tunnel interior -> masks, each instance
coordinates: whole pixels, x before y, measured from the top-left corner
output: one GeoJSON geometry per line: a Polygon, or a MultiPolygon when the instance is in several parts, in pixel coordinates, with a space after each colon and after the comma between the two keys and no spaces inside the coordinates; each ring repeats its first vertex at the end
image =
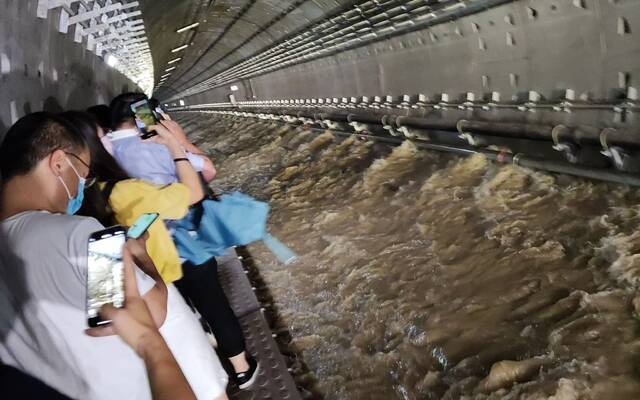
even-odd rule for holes
{"type": "Polygon", "coordinates": [[[640,3],[635,0],[4,0],[0,21],[0,138],[19,118],[36,111],[58,112],[107,103],[121,92],[140,91],[156,98],[216,164],[219,176],[210,185],[215,192],[241,191],[271,204],[270,231],[300,255],[293,265],[282,265],[260,242],[238,250],[226,260],[236,266],[220,269],[235,297],[233,310],[244,315],[243,326],[266,343],[253,349],[277,364],[256,393],[233,392],[232,398],[418,399],[628,399],[640,397],[638,327],[640,309],[636,227],[639,220],[640,78],[640,3]]]}

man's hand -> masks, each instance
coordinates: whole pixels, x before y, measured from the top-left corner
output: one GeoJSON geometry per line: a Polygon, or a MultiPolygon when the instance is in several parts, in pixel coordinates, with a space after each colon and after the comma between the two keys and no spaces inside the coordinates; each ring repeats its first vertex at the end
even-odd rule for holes
{"type": "Polygon", "coordinates": [[[181,126],[176,122],[172,120],[164,120],[160,122],[165,128],[171,132],[173,136],[177,139],[180,144],[184,146],[190,143],[185,132],[181,126]]]}
{"type": "Polygon", "coordinates": [[[146,231],[136,239],[128,238],[125,245],[131,253],[134,258],[134,262],[148,255],[146,251],[146,243],[149,237],[148,231],[146,231]]]}
{"type": "Polygon", "coordinates": [[[164,125],[159,124],[149,126],[148,129],[154,131],[158,134],[147,140],[156,143],[162,144],[166,146],[169,150],[173,158],[178,158],[185,157],[186,154],[182,146],[178,140],[164,125]]]}
{"type": "Polygon", "coordinates": [[[180,144],[176,137],[161,123],[155,125],[151,125],[146,128],[150,131],[154,131],[158,134],[146,140],[149,141],[162,144],[169,146],[174,143],[179,145],[180,144]]]}
{"type": "Polygon", "coordinates": [[[138,265],[145,273],[153,278],[158,274],[157,268],[148,253],[146,247],[146,243],[149,237],[149,233],[147,231],[137,239],[129,238],[126,243],[125,246],[130,252],[136,265],[138,265]]]}
{"type": "Polygon", "coordinates": [[[100,311],[101,319],[113,321],[109,326],[86,329],[88,330],[84,331],[90,336],[98,337],[111,335],[115,333],[120,337],[141,356],[142,356],[147,346],[151,345],[161,338],[153,319],[145,302],[140,295],[137,284],[134,270],[135,266],[131,252],[126,245],[123,249],[124,279],[125,303],[124,307],[119,309],[114,307],[110,304],[103,306],[100,311]]]}
{"type": "Polygon", "coordinates": [[[195,400],[196,398],[189,384],[166,343],[158,331],[146,303],[141,297],[137,285],[134,268],[133,256],[127,245],[123,250],[125,304],[123,308],[118,309],[110,305],[103,306],[99,312],[103,319],[113,321],[109,327],[88,329],[86,333],[91,336],[104,336],[106,331],[114,332],[141,357],[145,364],[153,399],[158,400],[195,400]]]}

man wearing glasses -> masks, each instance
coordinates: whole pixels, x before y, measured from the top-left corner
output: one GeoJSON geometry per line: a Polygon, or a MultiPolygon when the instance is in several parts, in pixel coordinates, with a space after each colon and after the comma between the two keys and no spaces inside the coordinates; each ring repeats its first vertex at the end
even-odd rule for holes
{"type": "MultiPolygon", "coordinates": [[[[151,395],[144,362],[117,336],[96,338],[88,336],[83,332],[87,327],[86,316],[87,242],[92,232],[105,228],[94,219],[73,215],[82,204],[83,188],[94,183],[90,175],[90,153],[84,137],[60,117],[47,113],[33,113],[22,118],[10,128],[0,146],[0,300],[0,360],[37,378],[66,396],[77,399],[124,399],[149,400],[151,395]]],[[[142,297],[149,306],[153,296],[167,289],[135,267],[136,280],[142,297]]]]}

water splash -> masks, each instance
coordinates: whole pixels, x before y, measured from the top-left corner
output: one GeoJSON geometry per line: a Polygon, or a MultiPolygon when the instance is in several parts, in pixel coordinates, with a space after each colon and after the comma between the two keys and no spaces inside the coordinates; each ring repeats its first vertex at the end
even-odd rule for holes
{"type": "Polygon", "coordinates": [[[635,315],[640,315],[640,297],[635,297],[640,277],[639,249],[640,195],[635,189],[531,171],[517,166],[498,166],[479,156],[464,158],[419,150],[409,142],[394,148],[381,144],[258,121],[186,114],[180,116],[194,139],[216,159],[220,174],[214,185],[217,190],[240,189],[272,203],[272,231],[301,256],[293,268],[284,267],[260,244],[250,247],[297,346],[327,399],[595,399],[610,400],[640,398],[636,366],[640,352],[635,315]]]}

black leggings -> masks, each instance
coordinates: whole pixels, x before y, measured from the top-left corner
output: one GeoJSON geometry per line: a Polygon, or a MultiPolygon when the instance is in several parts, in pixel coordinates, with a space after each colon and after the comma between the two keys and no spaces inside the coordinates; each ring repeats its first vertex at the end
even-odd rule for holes
{"type": "Polygon", "coordinates": [[[174,283],[184,298],[194,306],[211,328],[218,343],[220,352],[227,358],[236,356],[245,351],[245,345],[244,336],[240,325],[219,282],[217,261],[213,258],[205,263],[197,266],[187,261],[183,265],[183,278],[174,283]]]}

